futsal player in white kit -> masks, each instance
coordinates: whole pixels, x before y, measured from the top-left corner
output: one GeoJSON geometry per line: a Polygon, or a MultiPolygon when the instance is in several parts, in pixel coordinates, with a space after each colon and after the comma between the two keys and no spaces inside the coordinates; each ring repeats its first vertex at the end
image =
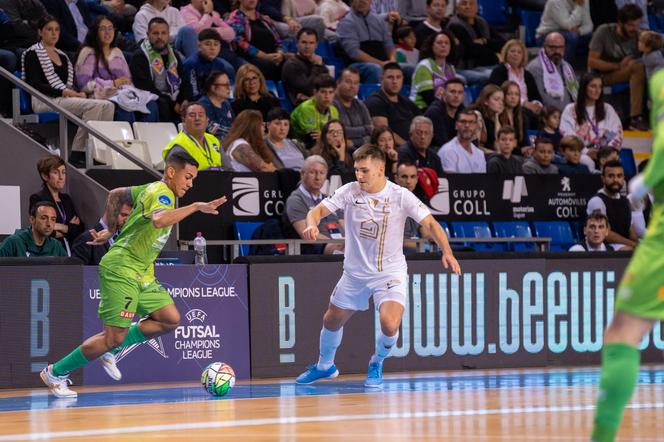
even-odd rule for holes
{"type": "Polygon", "coordinates": [[[338,210],[344,210],[345,228],[345,252],[343,274],[332,293],[328,308],[324,315],[320,339],[320,353],[318,362],[310,365],[296,380],[296,384],[309,384],[321,379],[331,379],[339,375],[334,362],[335,353],[342,340],[343,326],[357,310],[368,310],[371,295],[380,317],[381,331],[377,336],[375,350],[369,364],[365,387],[382,388],[382,364],[396,343],[406,300],[408,278],[406,261],[403,253],[404,227],[407,217],[412,218],[431,232],[433,238],[442,250],[442,263],[444,268],[450,268],[455,274],[460,274],[460,267],[453,254],[444,231],[425,205],[407,189],[388,181],[385,176],[385,155],[377,146],[365,145],[355,151],[353,155],[356,181],[343,186],[308,212],[306,219],[307,226],[303,232],[304,239],[317,239],[320,219],[338,210]]]}

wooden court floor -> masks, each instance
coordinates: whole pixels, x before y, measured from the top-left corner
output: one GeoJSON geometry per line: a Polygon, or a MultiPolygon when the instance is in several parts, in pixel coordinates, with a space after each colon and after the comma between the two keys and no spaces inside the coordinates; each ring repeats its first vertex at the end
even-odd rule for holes
{"type": "MultiPolygon", "coordinates": [[[[314,440],[318,441],[363,440],[397,441],[414,440],[478,441],[588,441],[599,374],[598,368],[566,369],[482,370],[445,372],[386,374],[384,391],[365,390],[361,376],[342,376],[335,380],[309,386],[295,386],[291,379],[239,383],[225,398],[210,398],[198,384],[151,384],[96,388],[78,388],[78,400],[59,400],[48,396],[45,389],[0,391],[0,441],[37,440],[116,441],[168,440],[172,441],[243,440],[314,440]]],[[[643,367],[639,385],[624,419],[618,441],[664,441],[664,365],[643,367]]]]}

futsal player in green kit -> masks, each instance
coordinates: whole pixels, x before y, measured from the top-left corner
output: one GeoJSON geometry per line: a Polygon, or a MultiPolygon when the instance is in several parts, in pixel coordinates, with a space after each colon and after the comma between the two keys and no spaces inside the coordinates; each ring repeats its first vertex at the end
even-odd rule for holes
{"type": "Polygon", "coordinates": [[[100,263],[99,272],[101,299],[98,313],[104,324],[103,331],[87,339],[84,343],[62,359],[44,369],[39,375],[55,396],[63,398],[74,398],[78,395],[68,387],[70,372],[107,353],[111,353],[104,367],[111,376],[119,379],[120,374],[115,366],[113,354],[125,347],[145,341],[172,331],[179,325],[180,315],[169,294],[154,277],[154,262],[168,239],[173,225],[192,214],[198,212],[216,215],[218,207],[226,202],[225,196],[209,202],[198,202],[175,209],[175,197],[181,197],[191,188],[198,171],[198,163],[185,152],[174,152],[167,159],[163,179],[146,185],[111,190],[107,201],[109,217],[108,229],[99,232],[91,231],[93,238],[90,244],[104,244],[116,231],[115,221],[122,204],[131,195],[133,209],[120,234],[100,263]],[[131,326],[134,315],[147,318],[131,326]],[[115,369],[117,376],[112,376],[115,369]]]}
{"type": "Polygon", "coordinates": [[[651,112],[652,118],[653,141],[652,156],[644,172],[631,181],[629,187],[631,197],[641,201],[651,190],[654,197],[653,209],[647,232],[637,248],[628,266],[618,289],[613,320],[605,332],[599,392],[591,441],[604,442],[614,441],[625,408],[632,395],[637,382],[640,362],[639,345],[656,321],[664,320],[664,219],[664,68],[652,77],[649,84],[650,94],[653,105],[651,112]]]}

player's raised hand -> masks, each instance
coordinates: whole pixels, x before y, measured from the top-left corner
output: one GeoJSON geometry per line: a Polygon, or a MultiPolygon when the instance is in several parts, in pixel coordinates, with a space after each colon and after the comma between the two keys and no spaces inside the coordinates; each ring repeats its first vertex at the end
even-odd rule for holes
{"type": "Polygon", "coordinates": [[[219,213],[217,208],[226,202],[227,198],[223,196],[219,198],[206,203],[200,202],[198,208],[201,212],[209,214],[217,215],[219,213]]]}
{"type": "Polygon", "coordinates": [[[446,269],[450,268],[455,274],[460,275],[461,273],[460,265],[454,256],[450,253],[443,253],[441,260],[444,268],[446,269]]]}
{"type": "Polygon", "coordinates": [[[318,236],[319,232],[319,230],[317,226],[310,226],[305,228],[302,232],[303,239],[310,240],[316,240],[318,236]]]}
{"type": "Polygon", "coordinates": [[[92,229],[88,231],[92,237],[92,240],[87,242],[88,245],[102,245],[106,243],[113,234],[106,229],[99,231],[92,229]]]}

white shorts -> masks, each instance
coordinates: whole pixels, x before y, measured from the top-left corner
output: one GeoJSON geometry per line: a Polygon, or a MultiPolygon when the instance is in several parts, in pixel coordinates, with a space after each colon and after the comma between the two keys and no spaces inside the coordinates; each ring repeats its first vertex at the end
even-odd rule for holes
{"type": "Polygon", "coordinates": [[[375,308],[379,309],[381,304],[386,301],[393,301],[398,303],[405,307],[407,291],[408,277],[407,272],[397,273],[392,273],[391,275],[374,278],[359,278],[351,276],[344,272],[334,289],[330,298],[330,302],[337,307],[345,310],[362,311],[369,309],[369,298],[373,296],[375,308]]]}

